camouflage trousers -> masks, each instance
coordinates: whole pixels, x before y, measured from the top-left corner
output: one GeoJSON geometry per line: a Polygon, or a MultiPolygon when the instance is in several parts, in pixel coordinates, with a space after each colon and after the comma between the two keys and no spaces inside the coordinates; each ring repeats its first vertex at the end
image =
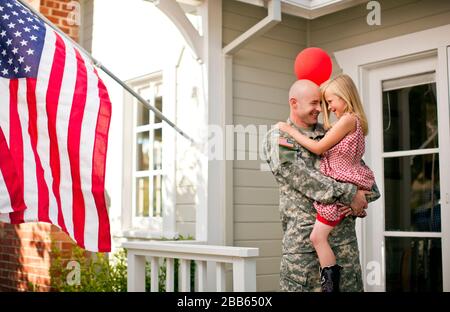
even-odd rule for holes
{"type": "MultiPolygon", "coordinates": [[[[284,254],[281,259],[280,276],[280,290],[292,292],[321,292],[320,281],[319,264],[316,252],[312,252],[297,254],[284,254]]],[[[341,272],[340,289],[343,292],[360,292],[364,291],[359,256],[358,246],[356,241],[351,243],[339,246],[333,248],[337,264],[343,267],[341,272]]]]}

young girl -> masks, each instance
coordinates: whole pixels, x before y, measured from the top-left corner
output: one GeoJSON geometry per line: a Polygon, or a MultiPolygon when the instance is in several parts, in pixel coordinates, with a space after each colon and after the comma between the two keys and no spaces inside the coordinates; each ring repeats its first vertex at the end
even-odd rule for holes
{"type": "MultiPolygon", "coordinates": [[[[298,143],[317,155],[322,155],[320,169],[322,173],[339,181],[355,184],[360,189],[369,191],[374,183],[374,176],[372,171],[360,162],[365,150],[364,138],[368,131],[368,124],[356,87],[350,77],[346,75],[341,75],[327,82],[321,88],[323,100],[322,107],[324,114],[324,123],[325,129],[330,129],[320,141],[315,141],[302,134],[284,122],[277,123],[279,128],[294,138],[298,143]],[[336,115],[338,121],[331,127],[329,117],[330,110],[336,115]]],[[[342,207],[339,203],[329,204],[322,204],[315,201],[314,206],[317,211],[317,217],[310,238],[319,257],[322,291],[339,291],[340,266],[336,264],[336,258],[328,242],[328,237],[331,231],[345,216],[341,211],[342,207]]],[[[364,212],[358,216],[365,216],[364,212]]]]}

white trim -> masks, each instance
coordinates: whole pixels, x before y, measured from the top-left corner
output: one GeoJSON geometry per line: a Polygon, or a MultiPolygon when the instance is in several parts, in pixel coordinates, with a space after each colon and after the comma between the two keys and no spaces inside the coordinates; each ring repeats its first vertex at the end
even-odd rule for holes
{"type": "MultiPolygon", "coordinates": [[[[391,61],[381,62],[375,66],[371,66],[370,69],[362,68],[361,73],[362,84],[367,87],[361,89],[361,93],[364,99],[364,106],[369,108],[367,117],[370,121],[370,129],[368,139],[372,160],[368,163],[374,171],[376,176],[380,177],[384,177],[384,154],[391,155],[395,153],[383,153],[383,107],[378,103],[382,103],[382,81],[395,78],[401,76],[408,76],[423,72],[437,71],[436,52],[427,52],[425,53],[419,53],[413,57],[398,58],[395,63],[391,61]]],[[[382,279],[380,285],[365,286],[374,291],[386,291],[385,276],[385,269],[386,265],[385,252],[385,230],[384,195],[385,191],[384,180],[382,178],[378,181],[380,190],[382,193],[382,199],[371,204],[371,210],[379,212],[366,219],[360,231],[366,231],[364,245],[368,248],[359,250],[363,255],[363,263],[366,264],[374,260],[382,265],[382,279]]],[[[405,231],[403,237],[409,237],[409,232],[405,231]]],[[[363,266],[364,273],[367,277],[366,267],[363,266]]],[[[398,155],[405,154],[402,150],[398,155]]],[[[406,154],[411,154],[411,151],[406,151],[406,154]]]]}
{"type": "MultiPolygon", "coordinates": [[[[442,151],[439,155],[443,155],[440,164],[441,212],[441,220],[450,220],[450,205],[449,201],[450,185],[450,177],[448,168],[445,164],[446,160],[450,159],[450,111],[449,107],[450,101],[450,83],[449,79],[450,71],[450,47],[441,47],[438,48],[437,68],[438,67],[436,82],[438,91],[437,98],[438,103],[446,103],[438,106],[439,141],[439,145],[442,151]]],[[[442,242],[443,285],[443,291],[450,291],[450,262],[450,226],[441,224],[442,242]]]]}
{"type": "MultiPolygon", "coordinates": [[[[283,13],[308,19],[314,19],[322,16],[340,11],[363,3],[367,3],[367,0],[281,0],[281,8],[283,13]]],[[[263,0],[238,0],[238,1],[249,4],[262,7],[266,6],[266,2],[263,0]]]]}
{"type": "Polygon", "coordinates": [[[145,132],[158,129],[163,128],[163,124],[162,123],[159,123],[155,124],[150,124],[146,125],[138,126],[135,127],[135,133],[144,132],[145,132]]]}
{"type": "Polygon", "coordinates": [[[441,238],[443,233],[439,232],[412,232],[394,231],[384,231],[383,234],[386,237],[413,237],[432,238],[441,238]]]}
{"type": "MultiPolygon", "coordinates": [[[[379,91],[380,95],[370,93],[371,88],[368,76],[370,72],[377,68],[389,65],[394,67],[399,64],[420,58],[422,59],[432,55],[437,56],[436,74],[437,94],[438,99],[439,148],[440,156],[442,160],[450,158],[450,140],[449,87],[450,89],[448,75],[450,71],[447,48],[450,44],[450,24],[389,39],[335,52],[335,57],[343,72],[351,76],[359,88],[364,103],[369,103],[373,97],[381,96],[381,85],[379,91]]],[[[442,255],[443,277],[443,291],[450,291],[450,270],[449,266],[450,260],[450,226],[447,221],[441,224],[442,230],[442,255]]],[[[440,175],[441,197],[447,200],[441,200],[441,220],[450,220],[450,205],[448,201],[448,194],[450,190],[450,177],[446,166],[441,160],[440,175]]],[[[365,230],[367,220],[363,220],[362,224],[358,222],[357,233],[363,263],[367,263],[367,252],[380,248],[383,259],[384,242],[371,241],[366,236],[365,230]],[[364,238],[364,246],[372,249],[361,249],[361,243],[364,238]]],[[[383,143],[381,136],[376,140],[371,139],[371,144],[367,145],[366,152],[366,158],[368,165],[378,172],[384,172],[382,160],[370,159],[374,149],[382,149],[383,143]]],[[[368,119],[378,114],[374,105],[369,105],[368,119]]],[[[373,204],[375,210],[380,207],[383,200],[383,193],[381,199],[373,204]]],[[[383,190],[383,181],[379,181],[380,190],[383,190]]],[[[364,275],[366,276],[366,269],[363,264],[364,275]]],[[[377,218],[377,214],[373,214],[372,218],[377,218]]],[[[384,224],[384,220],[378,220],[381,224],[384,224]]],[[[391,72],[395,72],[395,68],[391,72]]]]}
{"type": "Polygon", "coordinates": [[[178,233],[176,232],[167,232],[163,231],[163,232],[160,231],[154,232],[146,230],[134,229],[127,229],[120,232],[116,233],[115,232],[115,237],[119,238],[121,237],[125,238],[140,239],[174,239],[178,237],[178,233]]]}
{"type": "MultiPolygon", "coordinates": [[[[222,99],[223,86],[222,77],[219,73],[223,72],[223,65],[221,56],[222,42],[222,0],[207,0],[200,7],[203,19],[204,43],[204,54],[205,58],[203,66],[204,78],[205,108],[205,125],[217,125],[224,128],[224,120],[225,108],[222,99]]],[[[209,244],[218,245],[224,244],[224,196],[225,162],[218,160],[213,160],[209,161],[207,153],[202,155],[201,164],[202,171],[204,175],[204,184],[200,183],[198,192],[199,200],[196,215],[196,239],[205,241],[209,244]]],[[[209,144],[207,136],[206,137],[206,144],[209,144]]]]}
{"type": "MultiPolygon", "coordinates": [[[[122,230],[113,235],[117,237],[152,238],[160,238],[164,237],[171,238],[176,237],[176,220],[175,216],[176,200],[175,169],[175,135],[170,127],[163,122],[159,125],[135,126],[136,114],[136,100],[126,92],[124,98],[125,106],[123,114],[123,161],[122,216],[122,230]],[[141,177],[149,177],[149,179],[156,175],[163,174],[162,198],[164,207],[163,217],[134,217],[135,195],[134,191],[136,178],[141,177]],[[163,156],[163,169],[139,171],[135,171],[135,151],[136,147],[135,134],[144,130],[148,130],[162,128],[163,156]]],[[[162,80],[163,114],[174,121],[176,109],[176,87],[175,65],[160,71],[143,76],[127,81],[130,86],[136,89],[147,86],[152,83],[162,80]]],[[[148,200],[152,201],[151,193],[148,200]]],[[[152,181],[148,181],[151,186],[152,181]]]]}
{"type": "Polygon", "coordinates": [[[401,157],[405,156],[424,155],[436,153],[439,153],[439,148],[430,148],[428,149],[411,150],[392,152],[386,152],[382,153],[382,157],[384,158],[401,157]]]}
{"type": "Polygon", "coordinates": [[[193,244],[187,240],[185,244],[180,244],[169,242],[126,242],[122,244],[123,247],[129,249],[137,249],[151,251],[174,253],[186,253],[202,255],[208,255],[223,256],[231,259],[226,262],[232,262],[234,257],[241,257],[245,258],[250,257],[257,257],[259,254],[259,248],[243,247],[238,247],[214,245],[193,244]]]}
{"type": "Polygon", "coordinates": [[[136,178],[146,177],[150,176],[161,175],[165,172],[161,169],[157,170],[151,170],[139,171],[135,171],[133,177],[136,178]]]}
{"type": "Polygon", "coordinates": [[[234,54],[244,46],[250,40],[262,35],[272,28],[280,22],[281,22],[281,5],[280,0],[269,0],[268,9],[268,15],[262,20],[236,38],[226,46],[223,49],[223,53],[226,55],[230,55],[234,54]]]}
{"type": "Polygon", "coordinates": [[[450,24],[447,25],[438,27],[422,31],[396,37],[364,45],[335,52],[334,54],[338,63],[345,73],[350,75],[356,81],[358,81],[360,67],[369,68],[383,65],[388,59],[394,63],[398,62],[397,58],[403,58],[406,56],[414,56],[415,54],[422,53],[450,45],[450,24]]]}
{"type": "MultiPolygon", "coordinates": [[[[234,205],[233,172],[233,160],[228,160],[234,158],[234,148],[230,148],[234,146],[234,134],[225,133],[226,140],[225,145],[227,154],[225,159],[225,245],[234,245],[234,205]]],[[[233,56],[227,55],[223,55],[224,64],[223,79],[224,84],[223,91],[225,115],[225,124],[229,125],[233,124],[233,56]]]]}
{"type": "MultiPolygon", "coordinates": [[[[124,96],[123,101],[124,105],[123,112],[123,142],[122,157],[123,161],[122,166],[122,189],[121,222],[121,229],[132,228],[132,207],[131,203],[132,193],[132,189],[133,173],[132,168],[133,156],[129,146],[133,144],[134,137],[133,128],[134,123],[133,116],[134,116],[132,107],[134,102],[133,97],[130,93],[124,91],[124,96]]],[[[115,232],[113,236],[117,236],[115,232]]]]}
{"type": "Polygon", "coordinates": [[[154,2],[155,6],[159,9],[170,19],[180,32],[184,38],[186,42],[192,50],[197,60],[198,61],[203,62],[204,58],[203,51],[204,40],[199,33],[194,27],[187,17],[184,11],[176,1],[158,1],[154,2]]]}
{"type": "MultiPolygon", "coordinates": [[[[223,77],[224,65],[222,55],[222,0],[206,0],[199,8],[201,13],[204,41],[204,61],[203,66],[205,110],[205,125],[218,126],[225,130],[225,118],[226,110],[223,93],[223,77]]],[[[226,194],[225,190],[226,182],[226,162],[222,160],[208,160],[209,143],[207,134],[204,138],[206,142],[204,150],[200,155],[200,176],[197,187],[198,203],[196,214],[196,240],[206,241],[209,245],[223,245],[225,241],[225,225],[226,194]]],[[[215,266],[211,263],[207,263],[207,290],[211,291],[215,290],[216,283],[215,266]]]]}
{"type": "MultiPolygon", "coordinates": [[[[163,209],[162,214],[163,222],[162,226],[163,232],[174,233],[176,232],[176,195],[177,191],[176,178],[176,132],[170,125],[163,121],[162,126],[162,140],[163,144],[162,165],[162,171],[164,172],[163,187],[163,209]]],[[[177,86],[176,76],[177,66],[169,66],[163,70],[163,83],[162,87],[163,99],[163,114],[170,120],[175,120],[177,108],[176,91],[176,84],[177,86]]]]}

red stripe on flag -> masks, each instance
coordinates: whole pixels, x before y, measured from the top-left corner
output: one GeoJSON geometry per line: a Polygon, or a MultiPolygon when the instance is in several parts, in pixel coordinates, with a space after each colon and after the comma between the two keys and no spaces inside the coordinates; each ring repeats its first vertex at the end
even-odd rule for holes
{"type": "MultiPolygon", "coordinates": [[[[110,227],[106,204],[105,197],[105,177],[106,155],[108,140],[108,134],[111,116],[111,104],[106,87],[100,78],[98,78],[98,84],[100,103],[95,135],[92,170],[92,191],[96,205],[99,218],[99,240],[98,244],[99,252],[107,252],[111,251],[111,242],[110,227]]],[[[94,73],[98,76],[97,72],[94,73]]]]}
{"type": "Polygon", "coordinates": [[[78,51],[75,49],[77,64],[77,75],[73,100],[70,114],[69,123],[68,146],[69,158],[71,169],[73,200],[73,214],[74,236],[79,246],[84,247],[85,212],[85,204],[81,187],[80,164],[80,141],[82,124],[86,102],[87,90],[87,73],[84,61],[78,51]]]}
{"type": "MultiPolygon", "coordinates": [[[[14,79],[10,81],[10,141],[10,148],[11,154],[14,160],[17,174],[18,181],[20,188],[20,195],[23,199],[24,193],[23,194],[24,187],[24,170],[23,168],[24,164],[23,145],[22,130],[19,116],[18,111],[18,79],[14,79]]],[[[24,211],[19,211],[10,213],[11,224],[18,224],[24,222],[24,211]]]]}
{"type": "Polygon", "coordinates": [[[29,118],[29,124],[28,131],[30,135],[30,140],[35,160],[36,166],[36,172],[38,191],[38,221],[51,222],[49,216],[49,191],[44,176],[44,172],[41,161],[39,155],[37,151],[38,133],[37,126],[37,115],[36,92],[36,80],[34,79],[26,78],[27,86],[27,99],[29,118]]]}
{"type": "Polygon", "coordinates": [[[15,211],[22,211],[26,208],[23,197],[23,190],[20,186],[15,166],[14,161],[11,154],[5,137],[0,126],[0,169],[2,173],[9,195],[12,209],[15,211]]]}
{"type": "Polygon", "coordinates": [[[48,128],[50,143],[50,165],[53,179],[52,188],[58,207],[58,225],[66,232],[67,232],[61,207],[61,200],[59,186],[60,188],[60,160],[58,143],[57,138],[56,122],[58,105],[64,70],[66,54],[65,49],[65,45],[62,39],[56,34],[55,50],[54,57],[47,90],[46,99],[46,108],[48,120],[48,128]]]}

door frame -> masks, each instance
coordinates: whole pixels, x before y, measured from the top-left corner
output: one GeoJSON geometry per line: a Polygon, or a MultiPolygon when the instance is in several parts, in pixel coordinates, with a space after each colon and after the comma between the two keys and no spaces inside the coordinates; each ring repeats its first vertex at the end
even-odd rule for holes
{"type": "MultiPolygon", "coordinates": [[[[346,74],[350,75],[357,85],[361,94],[364,103],[368,103],[366,112],[371,123],[371,115],[378,113],[374,110],[382,107],[370,108],[372,98],[370,82],[377,70],[388,67],[393,69],[397,66],[429,57],[435,55],[436,67],[436,81],[438,108],[439,152],[441,159],[450,159],[450,148],[448,144],[450,140],[449,83],[450,65],[449,55],[450,37],[450,24],[447,25],[380,41],[336,52],[335,56],[338,63],[346,74]]],[[[374,233],[368,223],[371,219],[384,226],[384,219],[380,219],[379,215],[377,220],[370,217],[377,218],[377,212],[384,207],[383,193],[381,199],[370,205],[370,209],[374,211],[367,219],[357,222],[357,233],[363,272],[363,278],[366,290],[384,291],[384,261],[380,262],[381,283],[377,285],[368,285],[367,276],[377,267],[372,267],[370,263],[373,253],[373,248],[377,248],[380,257],[384,258],[382,242],[377,242],[375,247],[373,236],[380,233],[374,233]]],[[[449,202],[450,184],[450,177],[442,165],[440,169],[441,205],[441,220],[449,220],[441,223],[442,249],[443,291],[450,291],[450,250],[450,206],[449,202]]],[[[380,177],[384,174],[383,167],[380,168],[381,155],[377,155],[373,147],[382,146],[382,137],[374,131],[369,131],[366,148],[365,161],[374,170],[377,181],[381,186],[380,177]]],[[[413,71],[418,69],[412,65],[413,71]]],[[[378,89],[381,93],[381,84],[378,89]]]]}
{"type": "MultiPolygon", "coordinates": [[[[365,68],[363,76],[363,84],[368,86],[363,94],[363,101],[369,122],[370,132],[370,136],[368,136],[367,152],[371,157],[371,166],[377,179],[377,183],[380,190],[383,195],[385,194],[384,179],[384,164],[385,156],[382,154],[394,154],[398,156],[412,154],[408,151],[384,153],[383,148],[383,118],[382,81],[424,73],[433,71],[437,71],[437,54],[434,50],[409,57],[402,58],[402,62],[390,63],[374,68],[365,68]]],[[[409,232],[405,231],[391,232],[385,231],[385,209],[383,197],[371,205],[369,212],[370,217],[364,220],[363,229],[365,236],[362,262],[366,265],[366,270],[373,272],[377,269],[374,265],[379,264],[380,277],[379,282],[370,283],[366,281],[366,289],[373,291],[385,291],[386,287],[385,282],[385,237],[437,237],[441,238],[442,233],[418,232],[409,232]],[[367,264],[372,261],[376,261],[371,263],[367,269],[367,264]]],[[[449,159],[444,156],[441,148],[434,148],[432,149],[421,150],[420,155],[431,152],[438,152],[440,159],[449,159]]],[[[438,128],[441,122],[445,122],[440,114],[439,103],[438,104],[438,128]]],[[[441,174],[441,178],[444,168],[440,168],[441,174]]]]}

